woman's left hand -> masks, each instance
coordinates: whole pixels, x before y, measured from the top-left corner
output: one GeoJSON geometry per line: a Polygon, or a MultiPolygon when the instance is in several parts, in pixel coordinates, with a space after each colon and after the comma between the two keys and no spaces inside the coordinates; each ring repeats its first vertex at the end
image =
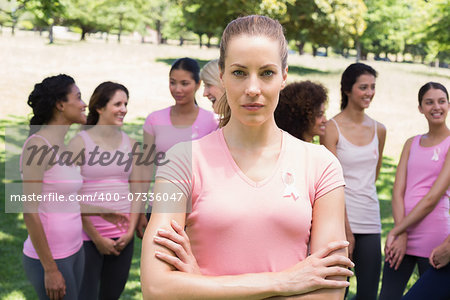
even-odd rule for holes
{"type": "Polygon", "coordinates": [[[155,256],[159,259],[171,265],[179,271],[194,274],[201,274],[200,269],[194,256],[191,250],[190,242],[188,237],[184,230],[176,221],[172,220],[171,225],[174,231],[158,230],[157,234],[154,238],[154,242],[174,252],[176,256],[171,255],[157,251],[155,252],[155,256]]]}
{"type": "Polygon", "coordinates": [[[395,237],[395,239],[390,245],[389,249],[385,249],[385,261],[389,263],[391,268],[398,270],[399,267],[406,253],[407,243],[407,233],[405,232],[395,237]]]}
{"type": "Polygon", "coordinates": [[[134,236],[134,230],[129,230],[128,232],[123,235],[118,239],[117,239],[115,247],[118,251],[122,251],[129,243],[133,238],[134,236]]]}

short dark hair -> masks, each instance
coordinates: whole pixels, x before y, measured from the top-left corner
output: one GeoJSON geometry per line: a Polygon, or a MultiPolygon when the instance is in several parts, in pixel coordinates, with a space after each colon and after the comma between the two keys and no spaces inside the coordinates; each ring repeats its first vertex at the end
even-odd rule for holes
{"type": "Polygon", "coordinates": [[[424,94],[430,90],[431,89],[437,89],[441,90],[446,94],[447,100],[448,102],[449,98],[447,90],[444,85],[441,84],[436,82],[428,82],[419,89],[418,97],[419,105],[423,104],[422,103],[423,98],[424,94]]]}
{"type": "Polygon", "coordinates": [[[70,93],[72,85],[76,83],[73,78],[65,74],[60,74],[55,76],[47,77],[40,83],[35,84],[33,91],[29,95],[27,103],[33,110],[33,116],[30,121],[30,128],[29,135],[30,135],[38,131],[41,127],[35,125],[43,125],[48,123],[52,119],[56,105],[59,101],[65,102],[68,100],[66,96],[70,93]]]}
{"type": "Polygon", "coordinates": [[[292,135],[304,141],[304,134],[311,129],[320,110],[321,105],[327,103],[327,90],[322,84],[309,81],[303,81],[288,84],[280,93],[279,102],[274,114],[278,127],[288,132],[292,135]]]}
{"type": "Polygon", "coordinates": [[[112,81],[102,82],[99,86],[97,86],[92,95],[89,102],[89,113],[87,117],[87,121],[86,123],[87,127],[91,127],[93,125],[98,124],[99,116],[97,109],[104,108],[114,95],[117,90],[121,90],[125,92],[128,99],[129,95],[128,89],[123,85],[118,83],[110,82],[112,81]]]}
{"type": "Polygon", "coordinates": [[[345,109],[348,104],[348,97],[346,93],[350,92],[358,77],[364,74],[370,74],[377,78],[377,72],[373,68],[368,65],[361,63],[354,63],[349,65],[343,73],[341,79],[341,110],[345,109]]]}

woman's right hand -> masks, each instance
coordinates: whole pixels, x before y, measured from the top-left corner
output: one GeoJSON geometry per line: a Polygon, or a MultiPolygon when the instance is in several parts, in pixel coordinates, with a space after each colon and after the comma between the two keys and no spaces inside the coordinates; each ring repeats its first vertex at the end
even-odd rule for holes
{"type": "Polygon", "coordinates": [[[331,254],[335,251],[345,249],[349,245],[348,241],[335,241],[329,243],[327,246],[319,250],[294,266],[280,273],[284,277],[280,280],[284,286],[281,295],[286,296],[308,293],[320,289],[329,288],[331,289],[344,288],[348,287],[350,283],[344,280],[334,280],[329,277],[338,276],[348,277],[353,276],[353,272],[348,269],[354,267],[353,261],[343,255],[337,254],[331,254]]]}
{"type": "Polygon", "coordinates": [[[194,274],[201,274],[200,269],[192,252],[189,239],[183,228],[174,220],[171,220],[171,226],[175,231],[158,230],[157,234],[154,238],[154,242],[172,251],[176,256],[160,252],[159,251],[155,252],[155,256],[159,259],[171,265],[179,271],[194,274]]]}
{"type": "Polygon", "coordinates": [[[55,269],[47,271],[44,272],[44,281],[46,293],[50,299],[51,300],[58,300],[63,299],[66,293],[66,288],[65,281],[61,273],[57,267],[55,269]]]}
{"type": "Polygon", "coordinates": [[[96,246],[97,249],[101,254],[106,255],[113,255],[117,256],[121,254],[120,253],[116,248],[116,241],[112,240],[112,239],[100,236],[98,239],[94,240],[93,241],[96,246]]]}

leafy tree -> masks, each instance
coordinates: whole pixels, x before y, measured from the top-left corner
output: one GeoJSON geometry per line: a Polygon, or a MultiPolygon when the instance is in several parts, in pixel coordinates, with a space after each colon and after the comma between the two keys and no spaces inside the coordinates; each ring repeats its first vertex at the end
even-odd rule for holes
{"type": "Polygon", "coordinates": [[[14,37],[15,33],[15,29],[17,25],[17,23],[22,14],[26,11],[25,8],[25,3],[14,0],[4,0],[0,1],[0,25],[9,21],[11,24],[11,33],[14,37]]]}
{"type": "Polygon", "coordinates": [[[85,40],[87,34],[95,31],[99,31],[108,32],[110,27],[108,21],[108,16],[104,15],[104,11],[102,7],[104,5],[104,1],[94,0],[62,0],[67,8],[67,12],[65,18],[65,24],[78,27],[81,29],[81,36],[80,40],[85,40]]]}
{"type": "Polygon", "coordinates": [[[163,35],[163,31],[168,22],[170,22],[169,13],[173,7],[175,3],[171,0],[154,0],[150,1],[146,0],[138,0],[136,5],[140,19],[138,23],[138,27],[142,35],[148,26],[154,29],[157,33],[157,44],[161,44],[165,42],[163,35]]]}
{"type": "Polygon", "coordinates": [[[450,61],[450,0],[439,0],[434,2],[435,6],[434,4],[431,14],[431,20],[433,20],[432,24],[427,32],[427,36],[429,52],[432,57],[445,61],[450,61]]]}
{"type": "Polygon", "coordinates": [[[58,0],[17,0],[17,4],[18,3],[25,5],[26,10],[32,13],[35,19],[39,24],[43,24],[48,27],[49,35],[49,43],[52,44],[54,40],[53,39],[53,26],[56,24],[61,22],[65,11],[64,5],[58,0]]]}

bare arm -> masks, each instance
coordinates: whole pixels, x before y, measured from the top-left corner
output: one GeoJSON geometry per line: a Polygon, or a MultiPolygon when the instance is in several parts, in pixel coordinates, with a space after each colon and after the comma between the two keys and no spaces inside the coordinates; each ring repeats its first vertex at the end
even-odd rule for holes
{"type": "MultiPolygon", "coordinates": [[[[155,251],[174,255],[165,248],[154,243],[153,237],[157,235],[157,229],[163,229],[171,232],[171,221],[175,220],[183,229],[185,225],[185,217],[186,197],[183,197],[182,201],[175,204],[170,208],[162,207],[160,202],[154,204],[151,220],[144,236],[141,263],[141,280],[144,299],[176,299],[180,298],[187,299],[197,299],[201,298],[214,299],[261,299],[276,296],[287,296],[310,292],[320,288],[327,287],[341,288],[347,286],[346,282],[335,280],[325,280],[325,277],[349,272],[345,267],[339,268],[328,266],[343,265],[350,266],[351,262],[341,255],[328,256],[331,251],[347,247],[347,243],[337,242],[321,250],[289,269],[282,272],[270,273],[247,274],[228,276],[205,276],[180,272],[170,265],[158,259],[155,255],[155,251]]],[[[181,191],[170,183],[165,182],[161,179],[157,179],[155,187],[155,193],[163,191],[167,193],[178,193],[181,191]]]]}
{"type": "MultiPolygon", "coordinates": [[[[151,183],[154,179],[155,166],[153,162],[152,164],[151,164],[147,166],[144,165],[142,169],[143,182],[143,186],[142,189],[146,192],[149,190],[151,183]]],[[[156,154],[156,150],[152,146],[156,145],[155,144],[155,137],[144,130],[144,134],[143,155],[144,159],[145,158],[149,156],[153,148],[153,153],[151,159],[154,159],[154,155],[156,154]]]]}
{"type": "Polygon", "coordinates": [[[377,165],[376,173],[376,177],[375,180],[377,180],[379,176],[380,170],[382,165],[383,153],[385,144],[386,136],[386,129],[384,125],[380,123],[378,123],[377,129],[377,133],[379,141],[379,157],[377,165]]]}
{"type": "MultiPolygon", "coordinates": [[[[138,166],[136,162],[138,157],[134,156],[133,159],[133,165],[131,173],[129,177],[129,187],[130,193],[134,195],[133,200],[131,203],[130,212],[130,218],[127,232],[123,235],[117,240],[117,249],[121,251],[132,240],[140,215],[140,214],[143,209],[143,203],[140,196],[144,192],[142,182],[142,166],[138,166]]],[[[131,145],[136,145],[136,140],[130,138],[131,145]]]]}
{"type": "Polygon", "coordinates": [[[392,207],[392,211],[395,224],[399,224],[404,217],[404,196],[406,188],[407,165],[409,157],[410,150],[412,142],[412,137],[406,141],[402,152],[399,163],[397,167],[396,173],[393,190],[392,207]]]}
{"type": "Polygon", "coordinates": [[[337,157],[337,145],[339,138],[339,134],[335,125],[333,121],[329,120],[326,124],[325,135],[320,137],[320,144],[322,144],[323,145],[337,157]]]}
{"type": "MultiPolygon", "coordinates": [[[[345,218],[344,220],[345,210],[344,187],[338,187],[315,201],[313,209],[310,249],[312,254],[317,252],[331,241],[344,240],[346,236],[345,233],[345,218]]],[[[304,299],[343,299],[345,291],[344,287],[334,289],[320,289],[315,291],[310,295],[304,295],[304,299]]],[[[333,253],[347,257],[347,251],[345,248],[333,253]]],[[[332,279],[343,281],[347,281],[345,276],[336,276],[332,279]]]]}
{"type": "MultiPolygon", "coordinates": [[[[326,130],[324,136],[320,138],[320,143],[323,145],[331,152],[337,157],[337,144],[339,140],[339,133],[336,126],[333,121],[329,120],[326,125],[326,130]]],[[[345,209],[345,228],[346,238],[350,244],[348,248],[348,255],[350,259],[352,259],[353,249],[354,251],[355,240],[349,223],[347,213],[345,209]]]]}
{"type": "Polygon", "coordinates": [[[428,192],[419,202],[408,215],[403,218],[399,224],[396,224],[395,228],[392,231],[394,235],[398,235],[406,231],[407,228],[416,223],[420,221],[430,213],[436,206],[441,198],[446,192],[449,187],[450,183],[450,151],[448,151],[443,167],[436,180],[433,184],[431,188],[428,192]]]}
{"type": "MultiPolygon", "coordinates": [[[[411,138],[407,140],[404,146],[397,169],[395,179],[393,190],[393,195],[391,204],[392,206],[392,212],[395,224],[399,224],[404,218],[404,196],[406,187],[407,165],[409,157],[410,149],[413,139],[411,138]]],[[[397,270],[401,263],[406,252],[407,240],[406,232],[395,237],[389,232],[386,242],[385,249],[385,261],[389,262],[390,266],[397,270]]]]}
{"type": "MultiPolygon", "coordinates": [[[[141,174],[142,187],[142,191],[145,193],[149,191],[151,184],[153,180],[155,167],[154,163],[147,166],[145,165],[140,166],[141,174]]],[[[144,153],[143,157],[145,158],[149,155],[153,145],[155,144],[155,137],[144,130],[143,136],[144,138],[143,153],[144,153]]],[[[139,216],[137,221],[136,228],[136,233],[138,237],[142,239],[144,234],[144,230],[148,224],[146,216],[146,213],[142,212],[139,216]]],[[[141,209],[144,210],[144,208],[141,209]]]]}

